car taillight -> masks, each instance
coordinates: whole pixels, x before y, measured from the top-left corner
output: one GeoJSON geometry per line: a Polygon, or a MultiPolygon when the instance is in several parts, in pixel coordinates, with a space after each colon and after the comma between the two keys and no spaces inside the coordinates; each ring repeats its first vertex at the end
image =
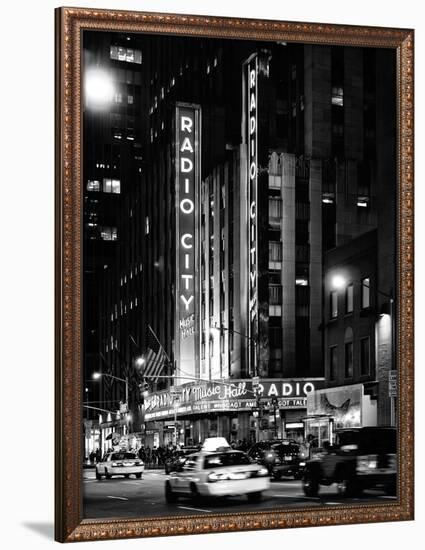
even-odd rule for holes
{"type": "Polygon", "coordinates": [[[365,455],[357,457],[357,471],[360,472],[366,472],[371,470],[375,470],[378,466],[377,455],[365,455]]]}
{"type": "Polygon", "coordinates": [[[114,462],[112,463],[112,467],[117,467],[118,465],[118,463],[114,462]]]}
{"type": "Polygon", "coordinates": [[[227,480],[229,479],[228,474],[224,473],[215,472],[211,472],[208,476],[208,482],[216,482],[220,481],[227,480]]]}

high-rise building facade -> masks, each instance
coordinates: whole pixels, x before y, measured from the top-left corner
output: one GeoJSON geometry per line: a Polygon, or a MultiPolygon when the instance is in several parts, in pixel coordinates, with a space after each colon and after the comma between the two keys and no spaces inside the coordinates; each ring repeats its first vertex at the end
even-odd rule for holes
{"type": "MultiPolygon", "coordinates": [[[[98,345],[103,369],[129,380],[131,417],[128,428],[139,437],[156,444],[173,441],[175,416],[179,422],[180,440],[197,442],[214,433],[233,439],[269,438],[273,435],[303,437],[307,394],[325,384],[323,260],[330,249],[349,243],[363,234],[377,229],[379,246],[394,258],[394,237],[378,227],[384,209],[382,196],[393,196],[395,171],[383,165],[393,153],[395,124],[388,123],[393,91],[383,88],[379,73],[394,66],[393,54],[369,49],[163,37],[104,34],[105,64],[117,65],[134,84],[126,84],[126,103],[134,106],[134,119],[125,114],[126,126],[110,112],[99,115],[113,147],[116,139],[127,140],[120,150],[121,173],[109,179],[120,181],[114,257],[103,271],[99,269],[98,345]],[[142,399],[137,388],[146,370],[137,366],[136,358],[146,355],[150,330],[167,357],[159,376],[148,377],[149,395],[142,399]],[[257,383],[264,410],[257,412],[257,383]]],[[[116,383],[115,397],[122,401],[123,393],[116,383]]]]}

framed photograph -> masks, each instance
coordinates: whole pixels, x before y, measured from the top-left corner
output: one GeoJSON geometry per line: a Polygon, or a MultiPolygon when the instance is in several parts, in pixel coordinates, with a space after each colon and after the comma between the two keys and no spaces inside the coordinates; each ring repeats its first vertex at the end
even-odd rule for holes
{"type": "Polygon", "coordinates": [[[63,542],[413,519],[413,30],[60,7],[56,13],[56,539],[63,542]]]}

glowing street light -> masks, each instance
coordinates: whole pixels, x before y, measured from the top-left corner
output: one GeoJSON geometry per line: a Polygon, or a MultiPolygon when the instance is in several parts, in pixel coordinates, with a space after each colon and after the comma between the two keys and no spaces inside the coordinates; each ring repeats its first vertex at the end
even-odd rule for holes
{"type": "Polygon", "coordinates": [[[332,279],[331,284],[334,289],[341,289],[345,288],[347,283],[346,278],[339,274],[336,275],[334,275],[332,279]]]}
{"type": "Polygon", "coordinates": [[[145,359],[143,357],[140,357],[136,358],[135,362],[136,366],[141,367],[145,364],[145,359]]]}
{"type": "Polygon", "coordinates": [[[111,103],[114,92],[114,83],[107,71],[97,68],[93,68],[88,70],[85,76],[85,87],[84,87],[87,103],[88,105],[96,107],[103,107],[111,103]]]}

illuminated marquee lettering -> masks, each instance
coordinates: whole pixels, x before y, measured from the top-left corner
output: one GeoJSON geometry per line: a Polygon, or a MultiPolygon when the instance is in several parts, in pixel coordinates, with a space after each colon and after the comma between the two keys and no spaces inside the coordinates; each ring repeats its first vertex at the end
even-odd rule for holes
{"type": "Polygon", "coordinates": [[[177,247],[176,256],[176,306],[177,310],[176,335],[176,358],[179,368],[187,372],[191,371],[195,363],[196,335],[195,325],[196,313],[195,287],[197,232],[196,228],[197,202],[199,179],[198,169],[199,163],[199,122],[200,108],[179,104],[176,108],[176,240],[177,247]]]}
{"type": "MultiPolygon", "coordinates": [[[[257,134],[258,130],[258,99],[257,95],[258,75],[258,60],[257,55],[253,55],[246,63],[245,92],[245,136],[247,148],[248,212],[248,226],[247,230],[248,244],[248,302],[249,314],[248,333],[249,337],[256,337],[258,333],[258,252],[257,212],[258,192],[257,186],[258,168],[257,134]]],[[[255,354],[250,356],[250,371],[255,373],[257,360],[255,354]]]]}

